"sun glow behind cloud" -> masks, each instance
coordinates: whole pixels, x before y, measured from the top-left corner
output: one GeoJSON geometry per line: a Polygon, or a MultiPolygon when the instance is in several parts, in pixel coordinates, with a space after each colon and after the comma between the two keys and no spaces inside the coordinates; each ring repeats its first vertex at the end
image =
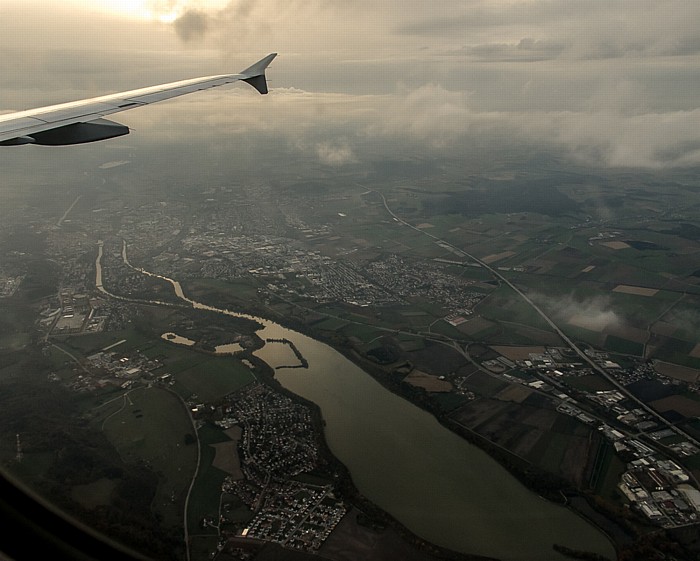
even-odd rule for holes
{"type": "Polygon", "coordinates": [[[152,21],[159,21],[163,23],[172,23],[188,9],[192,8],[203,9],[221,9],[227,4],[226,0],[104,0],[73,0],[77,3],[101,11],[129,18],[152,21]]]}
{"type": "Polygon", "coordinates": [[[101,93],[195,76],[236,71],[272,50],[283,53],[270,74],[273,93],[259,124],[275,110],[275,136],[329,161],[334,158],[360,161],[377,151],[370,141],[393,150],[469,153],[483,145],[508,154],[516,147],[554,153],[597,166],[661,168],[700,166],[700,106],[696,93],[700,85],[699,1],[679,0],[641,4],[636,0],[570,2],[566,0],[444,0],[438,3],[355,0],[351,2],[276,0],[0,0],[0,50],[4,51],[2,108],[27,108],[101,93]],[[300,121],[312,123],[305,138],[298,142],[300,121]],[[284,86],[306,92],[280,97],[284,86]],[[302,118],[299,106],[310,110],[302,118]],[[27,37],[43,38],[27,44],[27,37]],[[341,105],[335,94],[345,96],[341,105]]]}
{"type": "Polygon", "coordinates": [[[74,0],[75,3],[100,12],[104,12],[124,17],[142,20],[147,20],[151,21],[156,20],[168,23],[174,20],[178,14],[174,9],[161,11],[152,9],[155,8],[149,0],[74,0]]]}

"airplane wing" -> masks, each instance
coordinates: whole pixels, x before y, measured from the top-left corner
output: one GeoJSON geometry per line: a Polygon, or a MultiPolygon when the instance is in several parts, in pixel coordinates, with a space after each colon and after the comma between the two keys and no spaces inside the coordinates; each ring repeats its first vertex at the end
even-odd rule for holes
{"type": "Polygon", "coordinates": [[[219,75],[198,78],[154,86],[77,101],[7,114],[0,115],[0,146],[6,146],[27,144],[58,145],[77,144],[102,140],[128,134],[130,130],[127,126],[104,119],[104,116],[161,101],[182,95],[239,81],[243,81],[249,84],[262,94],[268,94],[265,70],[277,54],[272,53],[238,74],[219,75]]]}

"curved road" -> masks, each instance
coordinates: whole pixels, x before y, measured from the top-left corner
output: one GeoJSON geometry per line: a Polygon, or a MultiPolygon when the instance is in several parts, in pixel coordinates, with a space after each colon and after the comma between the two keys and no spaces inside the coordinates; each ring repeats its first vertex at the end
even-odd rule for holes
{"type": "MultiPolygon", "coordinates": [[[[186,411],[192,425],[197,444],[197,463],[186,495],[184,507],[184,537],[186,556],[187,561],[190,561],[190,551],[188,521],[188,515],[189,499],[197,477],[200,468],[201,456],[201,445],[196,426],[193,419],[189,408],[181,396],[172,390],[168,390],[179,399],[186,411]]],[[[126,301],[175,307],[179,307],[179,304],[152,300],[147,301],[123,297],[108,292],[104,287],[102,281],[102,273],[101,260],[103,253],[103,240],[98,240],[98,252],[95,263],[96,269],[96,276],[95,281],[96,287],[99,291],[108,296],[117,299],[126,301]]],[[[126,255],[126,243],[123,242],[122,256],[126,264],[131,266],[128,262],[126,255]]],[[[57,348],[77,361],[72,355],[59,347],[57,348]]],[[[119,397],[127,397],[128,392],[119,397]]]]}

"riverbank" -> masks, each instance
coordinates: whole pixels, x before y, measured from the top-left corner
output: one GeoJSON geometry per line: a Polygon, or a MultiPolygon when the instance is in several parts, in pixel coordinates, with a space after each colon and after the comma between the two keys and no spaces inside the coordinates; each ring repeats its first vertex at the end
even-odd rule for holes
{"type": "MultiPolygon", "coordinates": [[[[437,422],[434,416],[389,391],[348,358],[324,343],[265,318],[208,305],[187,296],[177,281],[139,269],[143,273],[171,282],[177,295],[197,309],[255,321],[263,325],[258,334],[262,339],[291,339],[309,362],[309,369],[277,370],[275,376],[287,389],[318,405],[326,422],[325,433],[331,453],[347,466],[360,493],[425,541],[466,554],[517,561],[566,559],[551,548],[556,543],[574,549],[592,550],[613,557],[614,553],[609,541],[591,525],[564,508],[543,500],[529,490],[486,453],[437,422]]],[[[256,354],[274,369],[281,360],[288,365],[288,359],[280,355],[280,345],[264,345],[256,354]]],[[[215,294],[208,294],[206,299],[211,301],[215,294]]]]}
{"type": "MultiPolygon", "coordinates": [[[[360,368],[386,389],[432,415],[441,425],[467,442],[486,452],[527,488],[553,503],[560,505],[599,530],[615,548],[618,559],[636,559],[650,543],[660,549],[687,551],[693,548],[684,542],[673,532],[651,527],[633,511],[615,505],[588,491],[578,489],[570,483],[530,464],[500,447],[495,445],[482,436],[454,422],[420,391],[405,384],[396,384],[396,378],[388,370],[358,353],[353,346],[337,339],[330,340],[296,322],[287,322],[296,330],[323,341],[360,368]]],[[[574,548],[562,546],[557,549],[561,553],[575,551],[585,555],[585,548],[574,548]]],[[[685,535],[684,541],[691,541],[685,535]]]]}
{"type": "MultiPolygon", "coordinates": [[[[246,357],[254,366],[258,379],[289,399],[308,408],[311,412],[314,429],[319,435],[320,476],[334,479],[335,487],[340,496],[361,513],[361,525],[377,529],[390,528],[412,547],[436,560],[453,561],[496,561],[495,558],[456,552],[427,541],[414,533],[387,512],[379,507],[362,494],[355,485],[349,470],[332,452],[327,442],[325,434],[325,424],[320,407],[315,403],[287,389],[275,376],[275,370],[263,360],[251,354],[246,357]]],[[[275,342],[290,342],[281,339],[275,342]]]]}
{"type": "Polygon", "coordinates": [[[627,528],[610,517],[609,509],[593,508],[583,494],[569,482],[538,467],[494,444],[484,437],[457,423],[446,415],[435,402],[427,398],[425,393],[409,385],[397,383],[397,377],[391,372],[377,363],[364,357],[351,345],[343,345],[337,340],[330,340],[299,322],[288,322],[290,328],[326,343],[360,368],[389,391],[430,414],[444,427],[470,444],[477,446],[495,460],[528,489],[549,502],[564,507],[598,529],[618,551],[621,546],[629,544],[632,539],[627,528]],[[567,497],[579,496],[581,502],[574,505],[567,497]]]}

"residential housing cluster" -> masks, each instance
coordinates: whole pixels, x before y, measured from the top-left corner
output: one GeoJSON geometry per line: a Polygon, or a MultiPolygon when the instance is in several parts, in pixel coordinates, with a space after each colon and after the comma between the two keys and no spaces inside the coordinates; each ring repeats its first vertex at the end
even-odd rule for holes
{"type": "Polygon", "coordinates": [[[260,383],[253,383],[228,397],[222,408],[222,418],[215,423],[225,430],[236,425],[242,427],[242,435],[238,445],[242,478],[228,476],[223,483],[222,492],[236,495],[255,515],[244,527],[234,528],[236,536],[275,542],[290,547],[307,550],[317,550],[346,513],[347,509],[343,502],[337,499],[330,484],[316,485],[292,479],[303,473],[313,471],[317,464],[319,455],[318,435],[312,424],[311,415],[308,408],[260,383]]]}

